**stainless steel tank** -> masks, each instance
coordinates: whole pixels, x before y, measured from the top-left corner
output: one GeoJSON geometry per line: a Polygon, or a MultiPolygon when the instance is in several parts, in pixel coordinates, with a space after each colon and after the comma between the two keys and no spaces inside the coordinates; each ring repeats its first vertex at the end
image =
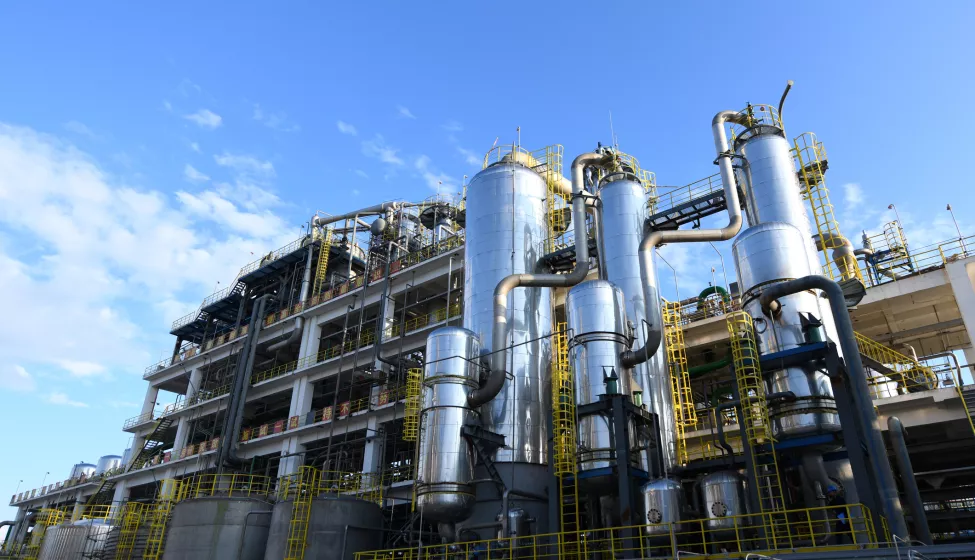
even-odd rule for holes
{"type": "Polygon", "coordinates": [[[107,537],[113,526],[99,521],[83,520],[71,524],[48,527],[45,531],[44,539],[38,552],[37,560],[69,560],[87,558],[99,558],[105,547],[107,537]]]}
{"type": "Polygon", "coordinates": [[[263,560],[271,518],[272,504],[254,498],[207,497],[181,501],[173,507],[172,516],[166,531],[162,560],[263,560]]]}
{"type": "MultiPolygon", "coordinates": [[[[606,177],[597,191],[602,207],[598,233],[601,264],[605,267],[604,276],[623,291],[626,317],[634,324],[634,347],[643,346],[647,339],[645,293],[649,293],[659,306],[658,283],[656,272],[645,287],[641,278],[639,260],[639,248],[644,232],[644,224],[648,214],[646,189],[632,174],[616,173],[606,177]]],[[[662,341],[659,349],[648,361],[635,367],[632,376],[643,392],[643,400],[658,417],[660,429],[659,438],[664,466],[668,472],[677,466],[675,442],[675,418],[671,396],[672,385],[666,358],[666,346],[662,341]]]]}
{"type": "MultiPolygon", "coordinates": [[[[804,240],[800,230],[790,224],[779,222],[768,222],[750,228],[736,239],[733,245],[733,253],[741,289],[743,309],[754,318],[756,335],[761,353],[766,354],[792,349],[809,341],[817,335],[811,331],[808,323],[809,317],[821,320],[823,316],[818,296],[808,291],[780,298],[781,312],[775,319],[764,317],[759,299],[763,287],[775,282],[807,276],[811,273],[808,261],[795,256],[802,256],[804,240]]],[[[769,411],[775,437],[791,437],[841,430],[828,375],[813,363],[772,372],[768,377],[770,392],[792,391],[798,399],[791,403],[781,403],[771,407],[769,411]]]]}
{"type": "Polygon", "coordinates": [[[475,501],[474,476],[474,457],[469,442],[461,435],[461,426],[478,423],[478,412],[467,404],[467,394],[478,386],[480,350],[477,335],[469,330],[457,327],[442,327],[432,332],[427,339],[418,463],[416,486],[417,503],[425,518],[435,521],[460,521],[469,517],[475,501]]]}
{"type": "MultiPolygon", "coordinates": [[[[629,386],[630,372],[620,365],[620,354],[627,348],[626,325],[622,291],[610,282],[603,280],[591,280],[580,283],[569,290],[565,302],[568,325],[569,362],[573,370],[577,405],[583,405],[599,401],[600,395],[621,392],[629,386]],[[614,388],[608,379],[614,372],[616,376],[614,388]]],[[[579,471],[616,466],[617,456],[610,418],[602,415],[590,415],[577,418],[579,471]]],[[[632,463],[639,464],[639,453],[632,453],[628,458],[632,463]]],[[[634,430],[630,429],[631,449],[635,448],[634,430]]],[[[580,479],[580,483],[594,483],[589,479],[580,479]]]]}
{"type": "MultiPolygon", "coordinates": [[[[377,504],[346,496],[322,495],[312,500],[310,508],[304,560],[318,559],[353,560],[355,553],[381,547],[384,522],[382,511],[377,504]]],[[[288,550],[288,542],[294,505],[292,499],[274,503],[264,560],[285,560],[288,550]]]]}
{"type": "Polygon", "coordinates": [[[96,466],[92,464],[82,462],[74,465],[71,471],[69,478],[78,478],[84,475],[88,477],[92,476],[96,470],[96,466]]]}
{"type": "MultiPolygon", "coordinates": [[[[477,334],[484,354],[497,350],[492,347],[493,297],[495,287],[505,277],[514,273],[532,273],[542,253],[548,233],[546,208],[547,186],[542,176],[522,164],[506,161],[489,166],[474,176],[467,189],[464,309],[464,326],[477,334]]],[[[497,450],[494,462],[519,462],[547,466],[547,424],[550,414],[550,392],[551,350],[548,335],[552,331],[551,290],[546,288],[518,288],[510,292],[507,311],[508,349],[507,379],[499,396],[480,408],[483,428],[506,437],[506,447],[497,450]]]]}
{"type": "Polygon", "coordinates": [[[672,531],[676,533],[682,532],[686,529],[684,523],[685,503],[681,483],[671,478],[661,478],[644,484],[640,490],[644,507],[646,526],[644,530],[647,536],[669,536],[672,531]]]}
{"type": "Polygon", "coordinates": [[[107,455],[99,458],[95,469],[94,474],[98,475],[117,468],[122,464],[122,457],[115,455],[107,455]]]}
{"type": "Polygon", "coordinates": [[[723,531],[732,530],[747,524],[744,519],[733,517],[748,514],[745,499],[745,479],[735,471],[719,471],[705,476],[698,482],[703,503],[703,512],[707,519],[706,526],[713,536],[719,536],[723,531]]]}

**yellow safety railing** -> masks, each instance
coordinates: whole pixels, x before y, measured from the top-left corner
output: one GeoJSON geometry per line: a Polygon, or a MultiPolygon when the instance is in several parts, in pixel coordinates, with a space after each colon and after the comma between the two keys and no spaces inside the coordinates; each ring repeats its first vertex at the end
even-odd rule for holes
{"type": "Polygon", "coordinates": [[[825,149],[812,133],[807,132],[795,138],[793,142],[793,154],[796,164],[799,183],[804,196],[809,201],[818,233],[820,249],[823,255],[825,263],[823,267],[825,273],[832,280],[843,280],[856,279],[864,283],[857,261],[852,251],[834,260],[832,252],[850,242],[842,234],[834,215],[834,209],[829,198],[829,193],[825,180],[828,165],[825,149]]]}
{"type": "Polygon", "coordinates": [[[770,524],[770,514],[730,515],[708,520],[688,520],[677,523],[638,525],[581,531],[556,533],[361,552],[355,554],[355,560],[433,560],[481,558],[514,558],[530,560],[554,560],[563,558],[560,542],[568,538],[585,543],[590,558],[670,558],[677,549],[680,559],[739,558],[749,554],[767,555],[794,552],[821,553],[879,547],[871,513],[863,504],[814,508],[786,511],[775,514],[783,519],[783,527],[792,537],[790,546],[769,547],[760,531],[770,524]],[[836,521],[841,513],[847,523],[836,521]]]}
{"type": "Polygon", "coordinates": [[[421,397],[423,370],[419,368],[412,368],[407,370],[406,395],[404,410],[403,429],[402,440],[414,442],[418,440],[418,436],[420,419],[421,397]]]}
{"type": "Polygon", "coordinates": [[[293,490],[292,494],[293,498],[292,511],[287,542],[287,548],[285,556],[285,560],[303,560],[307,544],[307,534],[310,521],[312,500],[314,496],[314,492],[318,486],[321,472],[312,467],[304,466],[299,469],[298,484],[293,490]]]}
{"type": "Polygon", "coordinates": [[[880,378],[872,378],[868,379],[873,399],[896,396],[889,386],[889,381],[896,383],[897,391],[911,392],[935,389],[938,385],[938,378],[932,369],[919,363],[912,358],[889,348],[859,333],[855,333],[859,350],[861,354],[885,366],[892,372],[884,374],[890,381],[880,378]]]}
{"type": "Polygon", "coordinates": [[[146,519],[151,510],[150,504],[135,502],[127,502],[122,506],[119,518],[121,522],[119,531],[114,560],[130,560],[132,556],[139,528],[146,519]]]}
{"type": "Polygon", "coordinates": [[[81,519],[102,520],[106,520],[110,518],[114,509],[110,503],[106,505],[86,505],[83,510],[81,517],[81,519]]]}
{"type": "Polygon", "coordinates": [[[675,445],[678,462],[682,465],[686,465],[689,459],[685,437],[685,429],[692,429],[697,423],[696,410],[688,372],[686,351],[680,313],[680,303],[665,301],[662,307],[663,314],[664,340],[672,386],[671,395],[675,416],[675,445]]]}
{"type": "Polygon", "coordinates": [[[327,276],[327,271],[333,235],[333,229],[329,226],[325,231],[320,247],[313,286],[312,294],[317,295],[321,292],[327,276]]]}
{"type": "MultiPolygon", "coordinates": [[[[560,518],[560,529],[570,535],[581,528],[577,477],[578,471],[577,435],[574,378],[569,364],[567,323],[558,322],[552,338],[552,361],[553,445],[555,457],[553,465],[554,473],[559,482],[560,518]]],[[[579,557],[585,554],[584,543],[578,539],[567,538],[560,541],[560,551],[563,557],[570,558],[579,557]]]]}
{"type": "Polygon", "coordinates": [[[143,560],[159,560],[162,555],[166,532],[172,507],[180,499],[180,482],[173,479],[165,479],[161,481],[160,493],[147,516],[150,521],[145,550],[143,560]]]}
{"type": "Polygon", "coordinates": [[[198,474],[182,481],[179,499],[188,499],[217,496],[236,497],[266,497],[273,494],[275,486],[275,479],[266,476],[243,474],[198,474]]]}
{"type": "Polygon", "coordinates": [[[65,517],[65,512],[59,509],[46,508],[44,509],[39,509],[34,528],[30,535],[30,541],[26,548],[24,560],[37,560],[40,549],[46,536],[47,530],[51,527],[62,523],[65,517]]]}
{"type": "Polygon", "coordinates": [[[784,128],[781,118],[775,106],[761,104],[753,105],[749,104],[746,108],[739,112],[739,118],[736,122],[732,123],[732,137],[736,140],[743,140],[748,137],[755,134],[755,129],[763,127],[775,127],[780,129],[784,128]]]}
{"type": "Polygon", "coordinates": [[[751,455],[755,478],[758,484],[759,505],[762,513],[769,514],[762,519],[767,522],[764,531],[773,549],[790,543],[790,534],[786,527],[784,517],[779,514],[785,507],[770,420],[767,407],[766,393],[759,362],[760,356],[754,330],[753,318],[747,313],[740,311],[728,315],[727,321],[732,357],[742,414],[740,420],[740,433],[751,455]]]}

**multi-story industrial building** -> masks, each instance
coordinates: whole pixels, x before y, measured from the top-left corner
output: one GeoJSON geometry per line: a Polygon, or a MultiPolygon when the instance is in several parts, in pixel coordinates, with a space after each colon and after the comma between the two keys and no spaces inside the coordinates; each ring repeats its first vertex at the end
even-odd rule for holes
{"type": "Polygon", "coordinates": [[[975,408],[956,351],[975,364],[975,238],[952,239],[931,247],[911,248],[899,223],[892,222],[857,249],[838,230],[826,186],[827,154],[812,134],[788,138],[774,107],[752,106],[714,120],[720,173],[678,188],[661,189],[633,157],[606,148],[576,160],[566,179],[559,145],[531,153],[515,145],[492,150],[462,197],[383,203],[340,216],[313,216],[304,236],[242,268],[234,280],[172,326],[173,354],[144,370],[148,387],[140,415],[123,421],[134,442],[124,457],[105,456],[98,465],[76,464],[69,479],[11,497],[18,510],[3,551],[28,558],[363,558],[607,558],[812,553],[817,557],[882,556],[927,540],[926,556],[960,557],[975,537],[975,408]],[[653,253],[660,243],[733,240],[737,278],[682,301],[659,301],[653,253]],[[856,334],[850,338],[818,289],[792,282],[812,275],[843,290],[856,334]],[[720,229],[700,229],[701,219],[728,213],[729,225],[720,229]],[[905,439],[908,465],[893,460],[905,439]]]}

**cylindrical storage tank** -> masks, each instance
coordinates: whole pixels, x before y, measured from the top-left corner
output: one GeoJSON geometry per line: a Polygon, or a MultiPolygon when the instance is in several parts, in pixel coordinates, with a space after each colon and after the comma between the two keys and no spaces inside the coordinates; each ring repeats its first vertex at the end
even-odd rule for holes
{"type": "MultiPolygon", "coordinates": [[[[604,178],[597,192],[602,206],[598,232],[600,260],[605,269],[604,277],[622,290],[625,304],[625,315],[634,324],[634,347],[643,347],[647,338],[647,293],[658,308],[656,316],[660,317],[659,307],[660,301],[656,270],[645,286],[640,273],[639,249],[644,233],[644,224],[648,214],[646,188],[630,173],[615,173],[604,178]]],[[[671,396],[672,385],[666,359],[666,349],[662,340],[659,350],[646,362],[635,367],[631,376],[643,391],[643,400],[657,416],[660,428],[659,438],[663,465],[669,471],[677,466],[675,442],[675,418],[671,396]]],[[[648,471],[648,464],[642,467],[648,471]]]]}
{"type": "MultiPolygon", "coordinates": [[[[754,318],[756,336],[762,354],[790,350],[821,336],[821,330],[810,327],[809,318],[822,320],[823,314],[818,296],[811,292],[803,292],[780,298],[781,310],[776,318],[764,317],[759,299],[765,286],[778,282],[810,275],[808,262],[794,256],[801,255],[803,241],[801,231],[789,224],[780,222],[768,222],[748,229],[734,241],[733,250],[742,297],[742,308],[754,318]]],[[[768,376],[770,392],[792,391],[798,399],[794,402],[780,402],[769,409],[775,437],[793,437],[840,430],[839,419],[835,411],[832,389],[827,374],[812,364],[775,371],[768,376]]]]}
{"type": "Polygon", "coordinates": [[[99,558],[101,553],[104,548],[108,534],[113,527],[103,522],[93,522],[89,520],[84,520],[68,525],[62,525],[46,528],[44,538],[38,553],[37,560],[66,560],[78,558],[99,558]]]}
{"type": "Polygon", "coordinates": [[[685,526],[681,523],[684,519],[685,503],[680,482],[669,478],[662,478],[644,484],[640,490],[644,507],[646,525],[645,534],[649,536],[670,536],[672,529],[675,533],[684,531],[685,526]]]}
{"type": "Polygon", "coordinates": [[[80,477],[84,475],[88,477],[92,476],[95,473],[96,465],[82,462],[74,465],[69,478],[75,479],[80,477]]]}
{"type": "Polygon", "coordinates": [[[175,505],[166,531],[163,560],[263,560],[271,518],[272,504],[256,498],[206,497],[185,500],[175,505]]]}
{"type": "MultiPolygon", "coordinates": [[[[402,212],[397,212],[396,216],[396,220],[398,243],[406,248],[411,252],[418,250],[422,247],[422,238],[420,234],[420,223],[419,218],[415,213],[415,209],[403,209],[402,212]]],[[[390,258],[393,259],[403,256],[402,251],[394,247],[390,258]]]]}
{"type": "Polygon", "coordinates": [[[713,536],[719,536],[723,531],[732,530],[747,524],[740,516],[748,513],[745,498],[745,479],[735,471],[719,471],[705,476],[699,481],[703,512],[707,519],[706,526],[713,536]]]}
{"type": "Polygon", "coordinates": [[[99,458],[95,469],[94,474],[98,475],[117,468],[122,464],[122,457],[115,455],[107,455],[99,458]]]}
{"type": "MultiPolygon", "coordinates": [[[[382,511],[377,504],[347,496],[323,495],[312,500],[310,509],[305,551],[303,558],[307,560],[320,559],[353,560],[355,553],[380,547],[382,540],[381,534],[384,522],[382,511]]],[[[284,500],[274,504],[264,560],[285,560],[288,552],[288,541],[294,505],[293,500],[284,500]]]]}
{"type": "Polygon", "coordinates": [[[132,458],[132,449],[127,447],[123,453],[121,463],[123,466],[128,465],[132,458]]]}
{"type": "MultiPolygon", "coordinates": [[[[573,368],[577,406],[598,402],[602,394],[619,393],[629,387],[630,373],[621,366],[619,356],[627,347],[626,328],[622,290],[606,280],[591,280],[578,284],[569,290],[565,302],[568,325],[569,362],[573,368]],[[616,373],[615,387],[611,387],[606,378],[616,373]]],[[[577,418],[579,471],[584,471],[615,466],[617,457],[610,418],[602,415],[590,415],[577,418]]],[[[631,453],[627,458],[639,465],[639,453],[631,453]]],[[[635,446],[635,430],[630,429],[631,449],[635,446]]],[[[599,483],[587,478],[580,479],[580,483],[599,483]]]]}
{"type": "Polygon", "coordinates": [[[461,426],[478,423],[478,412],[467,404],[468,393],[478,387],[480,350],[476,334],[469,330],[457,327],[442,327],[432,332],[427,339],[423,386],[423,399],[416,486],[417,503],[424,517],[432,521],[452,522],[465,520],[470,514],[475,500],[474,487],[471,483],[474,477],[474,456],[470,445],[461,433],[461,426]]]}
{"type": "MultiPolygon", "coordinates": [[[[494,319],[494,290],[502,279],[513,273],[532,273],[543,252],[548,229],[546,208],[547,186],[541,175],[519,163],[503,161],[480,171],[471,181],[467,189],[464,309],[464,327],[476,333],[484,354],[499,350],[492,347],[492,331],[494,319]]],[[[482,427],[506,437],[506,446],[495,453],[494,462],[515,462],[547,465],[547,425],[550,415],[550,339],[547,335],[552,332],[551,289],[518,287],[509,293],[505,327],[507,331],[507,378],[501,391],[492,401],[481,407],[482,427]]]]}

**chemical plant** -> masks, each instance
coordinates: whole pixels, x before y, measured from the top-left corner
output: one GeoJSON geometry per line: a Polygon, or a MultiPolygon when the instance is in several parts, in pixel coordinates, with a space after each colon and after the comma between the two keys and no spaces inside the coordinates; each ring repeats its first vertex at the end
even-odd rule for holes
{"type": "Polygon", "coordinates": [[[121,426],[134,440],[123,455],[75,465],[65,480],[19,493],[1,557],[50,560],[307,559],[377,560],[723,558],[975,558],[975,390],[956,352],[975,364],[975,238],[960,237],[927,247],[912,247],[899,222],[849,238],[840,231],[825,182],[830,161],[814,134],[789,135],[781,119],[781,103],[720,112],[688,130],[713,136],[715,174],[679,187],[662,187],[633,155],[598,145],[591,153],[567,154],[556,144],[533,152],[516,145],[494,147],[460,196],[386,202],[339,215],[315,214],[299,239],[243,267],[233,281],[171,326],[176,346],[144,373],[148,386],[141,413],[121,426]],[[693,297],[662,298],[673,291],[657,248],[687,243],[732,249],[727,276],[693,297]]]}

